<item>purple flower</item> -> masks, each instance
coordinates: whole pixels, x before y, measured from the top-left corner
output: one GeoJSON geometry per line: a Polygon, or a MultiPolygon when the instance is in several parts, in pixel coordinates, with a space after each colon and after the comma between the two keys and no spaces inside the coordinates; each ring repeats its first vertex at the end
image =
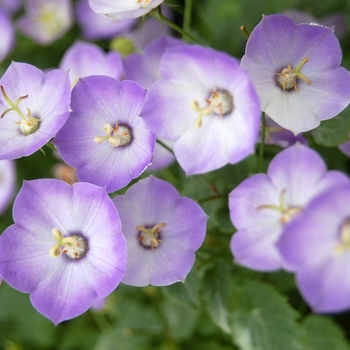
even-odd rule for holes
{"type": "Polygon", "coordinates": [[[304,24],[296,25],[290,18],[280,15],[265,16],[252,32],[246,46],[246,53],[242,60],[241,65],[249,74],[258,93],[261,109],[267,113],[275,122],[296,134],[316,128],[322,120],[330,119],[343,110],[350,103],[350,73],[343,68],[339,67],[342,57],[339,43],[333,32],[333,28],[328,28],[317,25],[304,24]]]}
{"type": "Polygon", "coordinates": [[[0,94],[0,159],[14,159],[30,155],[42,147],[53,137],[66,121],[69,115],[70,89],[69,81],[67,72],[60,70],[53,70],[45,76],[43,72],[30,64],[12,62],[7,70],[0,80],[1,93],[0,94]]]}
{"type": "Polygon", "coordinates": [[[82,37],[89,40],[111,39],[118,34],[121,34],[130,30],[135,23],[135,19],[128,19],[124,20],[116,21],[106,16],[98,14],[92,10],[89,4],[89,0],[79,0],[76,4],[76,15],[78,24],[82,27],[82,37]]]}
{"type": "Polygon", "coordinates": [[[80,41],[76,41],[65,53],[59,65],[59,68],[69,71],[69,75],[72,87],[76,84],[80,77],[84,77],[92,75],[107,75],[119,80],[122,75],[122,61],[120,55],[115,52],[110,52],[106,54],[99,46],[94,44],[80,41]]]}
{"type": "Polygon", "coordinates": [[[22,4],[22,0],[0,0],[0,9],[3,10],[10,15],[11,15],[17,12],[20,8],[22,4]]]}
{"type": "Polygon", "coordinates": [[[130,81],[120,82],[110,77],[104,76],[90,76],[79,80],[72,92],[71,114],[67,122],[57,135],[53,142],[56,146],[61,157],[67,164],[77,169],[77,175],[79,180],[93,183],[102,186],[106,186],[109,193],[120,189],[128,184],[133,179],[139,176],[151,162],[155,141],[155,136],[146,126],[144,122],[138,115],[146,93],[137,83],[130,81]]]}
{"type": "Polygon", "coordinates": [[[1,35],[0,46],[0,62],[1,62],[9,55],[12,50],[14,46],[15,38],[15,34],[13,24],[8,14],[4,11],[0,9],[0,31],[1,35]]]}
{"type": "Polygon", "coordinates": [[[106,15],[117,20],[140,17],[144,15],[160,5],[164,0],[89,0],[89,3],[93,11],[97,13],[106,15]]]}
{"type": "Polygon", "coordinates": [[[43,45],[48,45],[64,35],[71,27],[73,23],[73,9],[71,0],[31,0],[26,2],[26,13],[18,21],[18,27],[23,34],[30,37],[37,43],[43,45]]]}
{"type": "Polygon", "coordinates": [[[7,228],[0,237],[0,274],[8,284],[22,292],[31,294],[30,298],[33,305],[37,310],[57,324],[65,320],[76,317],[90,308],[94,300],[105,297],[115,289],[125,274],[127,251],[124,237],[121,232],[121,223],[117,212],[105,189],[88,183],[77,183],[71,186],[62,181],[51,179],[42,179],[25,182],[16,199],[13,210],[14,224],[7,228]]]}
{"type": "Polygon", "coordinates": [[[350,184],[345,184],[322,194],[315,198],[295,220],[287,227],[278,243],[279,250],[284,259],[292,266],[296,273],[297,284],[303,297],[315,312],[339,312],[350,308],[350,274],[349,270],[350,258],[350,208],[349,204],[350,192],[350,184]]]}
{"type": "Polygon", "coordinates": [[[337,171],[326,171],[325,163],[315,151],[301,144],[297,143],[278,154],[270,163],[267,174],[256,174],[245,180],[229,194],[229,207],[231,220],[237,231],[233,236],[231,242],[231,249],[236,262],[256,270],[269,271],[289,267],[279,253],[276,244],[285,229],[315,196],[327,189],[334,187],[339,184],[349,182],[348,178],[343,174],[337,171]]]}
{"type": "Polygon", "coordinates": [[[152,130],[161,138],[175,142],[174,151],[176,158],[188,175],[209,172],[230,163],[236,163],[253,153],[258,132],[260,115],[258,101],[255,92],[249,79],[236,60],[226,54],[214,51],[198,46],[190,46],[186,45],[167,50],[163,55],[160,66],[161,79],[154,84],[147,95],[141,114],[152,130]]]}
{"type": "Polygon", "coordinates": [[[15,165],[14,161],[10,160],[1,160],[0,163],[0,215],[2,215],[5,211],[14,197],[15,193],[16,185],[16,178],[15,165]]]}
{"type": "Polygon", "coordinates": [[[127,242],[128,252],[127,273],[122,282],[129,285],[138,286],[146,286],[150,284],[158,286],[162,286],[185,280],[195,261],[195,251],[199,249],[205,237],[207,216],[195,201],[186,197],[181,197],[177,190],[170,184],[151,176],[138,182],[128,189],[125,195],[120,195],[113,198],[121,219],[124,234],[127,242]]]}

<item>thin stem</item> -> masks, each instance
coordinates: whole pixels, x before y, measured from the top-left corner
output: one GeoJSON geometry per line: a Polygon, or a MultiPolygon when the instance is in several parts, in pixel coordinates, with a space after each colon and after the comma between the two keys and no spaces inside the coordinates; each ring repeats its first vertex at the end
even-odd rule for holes
{"type": "Polygon", "coordinates": [[[180,27],[174,23],[162,14],[157,7],[157,9],[150,12],[151,15],[161,22],[163,22],[170,26],[173,29],[179,33],[183,36],[187,36],[189,39],[198,44],[204,46],[206,46],[197,39],[190,34],[186,31],[185,31],[180,27]]]}
{"type": "Polygon", "coordinates": [[[241,32],[245,35],[247,39],[249,39],[250,35],[249,31],[247,29],[243,24],[240,28],[241,32]]]}
{"type": "Polygon", "coordinates": [[[163,142],[160,140],[158,139],[155,141],[171,153],[174,154],[173,150],[163,142]]]}
{"type": "Polygon", "coordinates": [[[263,172],[264,170],[264,163],[263,165],[264,159],[264,151],[265,139],[266,125],[265,112],[262,112],[262,120],[261,135],[261,139],[259,156],[258,171],[259,172],[263,172]]]}
{"type": "MultiPolygon", "coordinates": [[[[185,0],[184,16],[183,23],[183,28],[184,32],[190,32],[191,13],[192,11],[192,0],[185,0]]],[[[183,35],[183,40],[186,41],[186,35],[183,35]]]]}

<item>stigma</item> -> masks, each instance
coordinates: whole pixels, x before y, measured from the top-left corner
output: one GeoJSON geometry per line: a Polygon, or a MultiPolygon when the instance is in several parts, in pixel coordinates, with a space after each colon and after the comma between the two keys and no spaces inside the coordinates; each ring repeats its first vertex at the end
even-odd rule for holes
{"type": "Polygon", "coordinates": [[[197,112],[200,112],[195,121],[196,128],[200,128],[202,124],[202,120],[203,116],[207,116],[214,115],[221,117],[226,115],[232,112],[233,108],[233,98],[231,94],[226,90],[218,89],[211,92],[208,98],[204,99],[207,105],[203,107],[200,107],[198,101],[191,101],[191,108],[197,112]]]}
{"type": "Polygon", "coordinates": [[[20,132],[24,135],[28,135],[32,134],[38,130],[40,126],[41,120],[31,115],[31,111],[28,107],[26,115],[21,111],[19,107],[19,103],[29,97],[27,95],[19,97],[15,103],[9,98],[3,86],[1,86],[1,92],[5,100],[10,106],[1,114],[0,118],[3,118],[8,112],[14,111],[20,117],[19,121],[15,122],[15,124],[19,125],[20,132]]]}
{"type": "Polygon", "coordinates": [[[56,258],[60,257],[64,252],[68,258],[74,260],[78,259],[84,256],[86,252],[88,247],[86,239],[81,235],[77,234],[70,236],[64,237],[62,233],[56,228],[52,229],[52,234],[57,242],[57,243],[52,246],[49,252],[51,257],[56,258]]]}
{"type": "Polygon", "coordinates": [[[131,143],[132,139],[132,134],[131,130],[128,126],[124,125],[118,125],[118,123],[115,124],[117,125],[113,128],[110,124],[106,124],[104,125],[103,130],[105,134],[105,136],[96,136],[94,137],[94,141],[98,144],[100,144],[104,142],[104,141],[108,141],[111,147],[125,146],[131,143]]]}
{"type": "Polygon", "coordinates": [[[158,247],[161,243],[160,234],[161,229],[165,227],[166,223],[163,222],[155,225],[151,228],[147,228],[144,226],[136,226],[137,231],[138,230],[139,234],[138,238],[142,246],[153,249],[158,247]]]}
{"type": "Polygon", "coordinates": [[[309,57],[304,57],[299,64],[296,69],[292,69],[291,65],[288,65],[287,68],[282,69],[281,73],[277,73],[277,82],[278,84],[284,91],[287,90],[293,89],[297,91],[298,89],[297,82],[297,78],[302,79],[306,84],[311,85],[312,82],[302,73],[301,74],[301,70],[305,63],[309,61],[309,57]]]}

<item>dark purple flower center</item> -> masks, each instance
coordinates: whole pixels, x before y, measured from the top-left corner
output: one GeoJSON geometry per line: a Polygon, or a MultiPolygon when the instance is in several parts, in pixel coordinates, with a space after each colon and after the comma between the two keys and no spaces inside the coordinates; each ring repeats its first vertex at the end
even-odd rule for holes
{"type": "Polygon", "coordinates": [[[146,248],[151,248],[152,250],[158,247],[161,243],[160,234],[161,229],[165,227],[167,223],[161,223],[157,224],[152,227],[147,227],[139,225],[140,226],[135,226],[138,231],[138,238],[142,246],[146,248]]]}
{"type": "Polygon", "coordinates": [[[302,73],[301,74],[301,70],[305,63],[309,61],[309,57],[305,57],[299,64],[296,69],[292,69],[291,65],[288,65],[287,68],[283,68],[280,73],[276,73],[277,77],[277,82],[280,87],[285,91],[285,90],[289,90],[294,88],[297,92],[298,89],[297,84],[297,78],[299,78],[306,82],[309,85],[311,85],[311,81],[302,73]]]}

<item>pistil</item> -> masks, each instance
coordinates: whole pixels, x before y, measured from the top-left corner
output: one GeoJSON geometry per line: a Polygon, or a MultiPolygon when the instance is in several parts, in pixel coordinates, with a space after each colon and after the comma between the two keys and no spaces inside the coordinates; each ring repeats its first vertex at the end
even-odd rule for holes
{"type": "Polygon", "coordinates": [[[277,73],[277,81],[279,86],[285,91],[285,90],[289,90],[293,88],[297,91],[298,90],[297,83],[297,77],[303,80],[307,83],[305,84],[311,85],[312,82],[302,73],[301,74],[301,70],[305,63],[309,61],[309,57],[304,57],[299,64],[296,69],[292,69],[291,65],[288,65],[287,68],[282,69],[281,73],[277,73]]]}
{"type": "Polygon", "coordinates": [[[136,228],[139,232],[139,239],[142,245],[147,248],[151,248],[152,250],[160,245],[161,241],[159,237],[159,234],[162,228],[166,227],[166,223],[163,222],[155,225],[151,228],[147,228],[144,226],[136,226],[136,228]]]}
{"type": "Polygon", "coordinates": [[[105,132],[105,136],[96,136],[94,137],[94,141],[98,144],[100,144],[104,142],[104,141],[108,141],[111,147],[125,146],[126,145],[130,144],[130,143],[132,139],[132,134],[130,128],[124,125],[118,125],[118,123],[117,123],[114,129],[110,124],[105,124],[103,128],[104,132],[105,132]]]}

